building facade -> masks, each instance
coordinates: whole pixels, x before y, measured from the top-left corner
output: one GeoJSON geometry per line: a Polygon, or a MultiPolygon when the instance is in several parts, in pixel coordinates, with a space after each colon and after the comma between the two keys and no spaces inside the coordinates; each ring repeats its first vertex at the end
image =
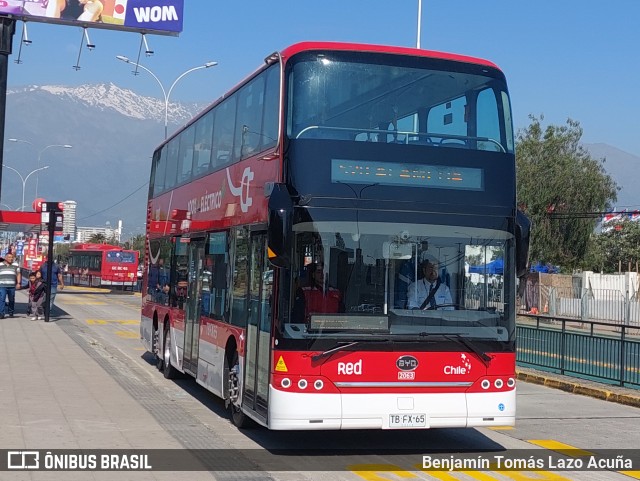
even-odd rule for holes
{"type": "Polygon", "coordinates": [[[69,236],[69,239],[72,241],[76,239],[76,216],[77,202],[72,200],[68,200],[63,202],[63,236],[69,236]]]}

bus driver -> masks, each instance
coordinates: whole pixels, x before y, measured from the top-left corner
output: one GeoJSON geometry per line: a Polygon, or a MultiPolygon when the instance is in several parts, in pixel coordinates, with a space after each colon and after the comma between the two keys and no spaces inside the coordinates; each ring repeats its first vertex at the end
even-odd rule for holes
{"type": "Polygon", "coordinates": [[[414,309],[429,310],[433,309],[454,310],[451,293],[448,286],[439,280],[438,269],[438,260],[428,255],[420,264],[420,270],[418,273],[418,280],[410,284],[408,288],[408,309],[414,309]]]}

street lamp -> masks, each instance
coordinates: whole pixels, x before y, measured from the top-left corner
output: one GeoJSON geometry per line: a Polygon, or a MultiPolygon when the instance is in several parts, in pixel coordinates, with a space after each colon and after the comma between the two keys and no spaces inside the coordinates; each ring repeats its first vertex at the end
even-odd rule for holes
{"type": "MultiPolygon", "coordinates": [[[[37,164],[37,168],[41,167],[40,166],[40,162],[42,155],[47,149],[56,147],[68,149],[71,149],[73,146],[69,144],[52,144],[46,146],[38,151],[37,164]]],[[[32,142],[25,140],[15,138],[11,138],[7,140],[11,142],[16,142],[28,144],[32,146],[32,148],[36,149],[36,146],[32,142]]],[[[39,175],[37,175],[36,178],[35,198],[38,198],[38,193],[39,175]]]]}
{"type": "Polygon", "coordinates": [[[417,37],[416,48],[419,49],[421,48],[421,31],[422,9],[422,0],[418,0],[418,9],[417,30],[417,37]]]}
{"type": "Polygon", "coordinates": [[[144,70],[150,74],[158,83],[163,93],[165,105],[164,127],[165,135],[165,140],[168,135],[168,113],[169,99],[173,89],[181,78],[196,70],[205,69],[216,66],[219,63],[212,61],[189,69],[178,76],[171,85],[167,92],[163,84],[160,80],[151,70],[146,67],[131,60],[127,57],[122,55],[117,55],[116,59],[135,66],[144,70]]]}
{"type": "Polygon", "coordinates": [[[15,172],[21,178],[22,184],[22,202],[21,206],[19,210],[24,212],[25,202],[25,191],[26,183],[29,177],[33,174],[39,171],[44,170],[49,168],[49,166],[45,166],[40,168],[35,169],[29,173],[26,177],[23,177],[18,170],[5,164],[3,166],[15,172]]]}

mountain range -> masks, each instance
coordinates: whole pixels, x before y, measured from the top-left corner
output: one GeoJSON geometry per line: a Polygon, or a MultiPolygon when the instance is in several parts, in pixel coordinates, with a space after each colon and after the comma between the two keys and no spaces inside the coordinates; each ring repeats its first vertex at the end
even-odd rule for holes
{"type": "MultiPolygon", "coordinates": [[[[155,98],[145,97],[112,84],[100,84],[75,87],[55,86],[30,86],[9,88],[7,95],[4,164],[16,168],[24,178],[37,167],[50,166],[47,170],[40,171],[27,179],[25,193],[25,210],[30,210],[35,195],[36,177],[38,187],[37,196],[49,200],[75,200],[77,204],[77,226],[103,226],[108,222],[115,226],[118,220],[123,220],[123,237],[144,232],[144,228],[151,156],[155,147],[164,140],[165,102],[155,98]],[[48,145],[72,145],[71,149],[50,147],[43,151],[48,145]],[[11,142],[12,138],[27,142],[11,142]]],[[[3,168],[1,199],[3,209],[21,207],[22,183],[15,172],[3,168]]],[[[201,109],[203,105],[170,103],[168,110],[169,133],[186,122],[201,109]]]]}
{"type": "MultiPolygon", "coordinates": [[[[4,164],[15,168],[24,178],[36,168],[48,165],[49,169],[30,175],[25,184],[25,210],[30,210],[34,198],[37,178],[38,196],[47,200],[75,200],[77,204],[77,226],[104,226],[108,221],[112,226],[123,220],[123,238],[144,232],[150,163],[153,151],[164,139],[165,104],[162,99],[142,96],[109,83],[74,87],[58,86],[31,86],[11,87],[7,91],[4,164]],[[71,144],[71,149],[44,147],[71,144]],[[24,142],[12,142],[8,139],[19,139],[24,142]]],[[[606,159],[604,167],[621,188],[618,194],[617,208],[640,209],[640,195],[636,186],[640,183],[639,157],[602,143],[584,145],[593,157],[606,159]]],[[[0,209],[20,209],[23,185],[17,174],[9,169],[3,169],[0,209]]],[[[170,133],[193,117],[206,104],[190,104],[170,103],[167,116],[170,133]]]]}

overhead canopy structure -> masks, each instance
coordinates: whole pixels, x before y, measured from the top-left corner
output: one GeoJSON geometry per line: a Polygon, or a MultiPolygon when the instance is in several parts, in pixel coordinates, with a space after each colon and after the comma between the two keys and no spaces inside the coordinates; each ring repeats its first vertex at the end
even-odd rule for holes
{"type": "Polygon", "coordinates": [[[41,213],[35,212],[10,211],[0,210],[0,231],[23,232],[27,232],[35,230],[40,230],[41,220],[41,213]]]}
{"type": "Polygon", "coordinates": [[[485,274],[494,275],[502,275],[504,272],[504,263],[503,259],[499,258],[484,265],[476,266],[469,266],[469,273],[485,274]]]}

